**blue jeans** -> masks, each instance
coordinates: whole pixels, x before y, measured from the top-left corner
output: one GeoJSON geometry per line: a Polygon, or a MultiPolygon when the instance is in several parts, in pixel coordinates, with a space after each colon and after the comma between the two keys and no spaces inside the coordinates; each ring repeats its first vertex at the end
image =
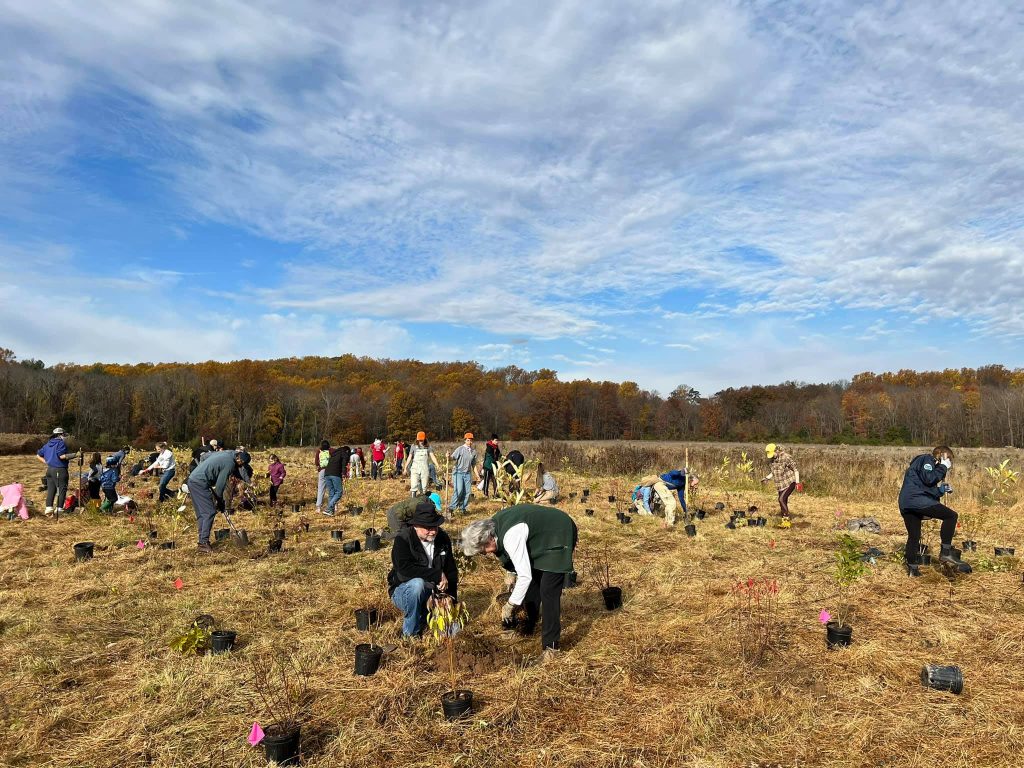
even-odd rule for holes
{"type": "Polygon", "coordinates": [[[466,472],[452,472],[453,486],[453,495],[449,506],[449,510],[454,510],[457,508],[461,508],[463,512],[467,511],[470,492],[470,473],[466,472]]]}
{"type": "Polygon", "coordinates": [[[342,478],[337,476],[325,476],[325,485],[327,490],[329,490],[328,511],[334,513],[336,505],[343,495],[343,487],[342,478]]]}
{"type": "Polygon", "coordinates": [[[416,636],[421,635],[426,625],[427,610],[426,605],[431,593],[423,579],[415,578],[401,584],[396,588],[391,598],[394,605],[404,614],[403,629],[403,636],[416,636]]]}
{"type": "Polygon", "coordinates": [[[175,478],[176,468],[170,468],[163,473],[159,485],[159,495],[158,499],[161,503],[170,497],[170,493],[167,492],[167,487],[171,479],[175,478]]]}

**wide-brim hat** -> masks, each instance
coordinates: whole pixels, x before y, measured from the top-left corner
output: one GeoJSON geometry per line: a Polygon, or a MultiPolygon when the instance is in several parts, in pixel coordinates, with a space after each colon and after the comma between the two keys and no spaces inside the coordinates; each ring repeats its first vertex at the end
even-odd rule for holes
{"type": "Polygon", "coordinates": [[[61,427],[56,427],[58,428],[54,428],[51,434],[56,435],[60,435],[62,436],[67,434],[63,428],[61,427]]]}
{"type": "Polygon", "coordinates": [[[432,501],[426,500],[417,504],[415,511],[408,521],[408,526],[416,526],[428,528],[434,528],[439,527],[445,522],[445,518],[439,514],[432,501]]]}

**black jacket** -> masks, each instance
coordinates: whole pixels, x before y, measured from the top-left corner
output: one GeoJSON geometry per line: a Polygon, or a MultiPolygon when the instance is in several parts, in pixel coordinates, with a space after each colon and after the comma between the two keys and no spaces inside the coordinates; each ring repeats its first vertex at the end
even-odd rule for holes
{"type": "Polygon", "coordinates": [[[901,490],[898,499],[898,505],[901,510],[908,509],[912,510],[927,508],[939,503],[942,496],[941,486],[946,474],[946,467],[939,463],[930,453],[917,456],[911,463],[906,472],[901,490]]]}
{"type": "Polygon", "coordinates": [[[340,448],[332,453],[328,462],[325,468],[325,476],[341,477],[345,476],[351,451],[340,448]]]}
{"type": "Polygon", "coordinates": [[[447,576],[448,584],[447,593],[457,599],[458,574],[450,538],[446,532],[439,529],[434,543],[435,549],[433,568],[428,563],[426,553],[414,529],[407,526],[396,534],[391,550],[392,568],[388,575],[388,590],[391,595],[399,585],[417,578],[422,578],[431,588],[439,583],[442,573],[447,576]]]}

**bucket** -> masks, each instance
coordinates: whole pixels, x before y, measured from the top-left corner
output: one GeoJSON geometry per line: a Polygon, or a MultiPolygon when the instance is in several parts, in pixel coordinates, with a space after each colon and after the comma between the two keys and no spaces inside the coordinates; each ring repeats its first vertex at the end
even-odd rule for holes
{"type": "Polygon", "coordinates": [[[380,665],[383,653],[383,648],[366,644],[358,644],[355,648],[355,659],[354,674],[362,676],[371,676],[377,671],[380,665]]]}
{"type": "Polygon", "coordinates": [[[963,678],[961,668],[953,666],[925,665],[921,670],[921,681],[923,685],[936,690],[947,691],[957,695],[961,694],[963,689],[963,678]]]}

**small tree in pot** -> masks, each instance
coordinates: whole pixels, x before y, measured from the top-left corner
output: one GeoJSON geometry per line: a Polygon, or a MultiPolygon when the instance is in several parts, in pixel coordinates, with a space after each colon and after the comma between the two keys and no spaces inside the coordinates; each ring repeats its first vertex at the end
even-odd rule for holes
{"type": "Polygon", "coordinates": [[[848,623],[851,610],[850,590],[853,584],[867,572],[867,566],[861,559],[861,544],[850,534],[841,534],[838,538],[839,547],[836,553],[836,564],[834,576],[839,588],[839,602],[835,615],[826,623],[827,637],[827,647],[832,648],[848,646],[852,641],[852,626],[848,623]]]}
{"type": "Polygon", "coordinates": [[[267,760],[282,765],[299,765],[301,725],[308,701],[308,674],[304,667],[293,657],[276,656],[270,659],[258,657],[251,659],[251,684],[260,702],[264,716],[270,723],[263,731],[263,736],[259,743],[263,744],[267,760]]]}
{"type": "Polygon", "coordinates": [[[464,603],[456,601],[448,595],[436,594],[429,600],[427,624],[435,643],[444,647],[447,658],[450,683],[451,687],[441,698],[445,718],[451,720],[456,719],[468,713],[472,707],[473,693],[467,689],[458,689],[454,651],[455,636],[468,624],[469,616],[464,603]]]}

